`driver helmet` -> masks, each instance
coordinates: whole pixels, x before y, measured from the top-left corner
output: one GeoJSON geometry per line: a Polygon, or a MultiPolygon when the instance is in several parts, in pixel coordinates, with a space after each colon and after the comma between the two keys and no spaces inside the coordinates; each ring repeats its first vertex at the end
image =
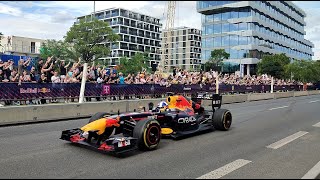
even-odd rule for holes
{"type": "Polygon", "coordinates": [[[168,107],[168,103],[166,101],[162,101],[158,103],[157,107],[162,108],[166,107],[167,105],[168,107]]]}
{"type": "Polygon", "coordinates": [[[165,101],[162,101],[158,103],[156,109],[161,110],[159,111],[163,111],[168,105],[169,104],[165,101]]]}

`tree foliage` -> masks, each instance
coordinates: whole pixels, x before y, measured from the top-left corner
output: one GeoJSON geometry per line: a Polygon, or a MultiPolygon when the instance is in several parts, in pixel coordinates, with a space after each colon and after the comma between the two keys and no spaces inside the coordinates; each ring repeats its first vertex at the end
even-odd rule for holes
{"type": "Polygon", "coordinates": [[[95,18],[92,21],[86,22],[83,20],[80,21],[79,24],[74,24],[69,30],[65,38],[65,41],[72,44],[74,49],[77,54],[79,54],[83,61],[88,62],[94,61],[104,56],[106,56],[110,53],[110,49],[102,44],[105,43],[112,43],[120,39],[118,35],[114,33],[112,29],[107,22],[103,22],[95,18]]]}
{"type": "Polygon", "coordinates": [[[47,40],[43,43],[42,43],[40,51],[40,57],[44,59],[46,59],[49,57],[53,56],[59,59],[73,62],[78,61],[78,59],[80,56],[80,54],[74,50],[73,46],[69,43],[65,42],[61,40],[58,41],[54,40],[47,40]]]}
{"type": "Polygon", "coordinates": [[[277,54],[273,55],[270,55],[264,56],[257,66],[258,68],[258,74],[267,74],[272,76],[276,78],[285,78],[289,76],[287,75],[285,70],[286,66],[290,63],[290,58],[288,57],[284,54],[277,54]]]}
{"type": "Polygon", "coordinates": [[[309,60],[294,60],[294,62],[290,64],[286,67],[286,73],[291,74],[292,72],[293,78],[294,80],[299,81],[305,83],[312,82],[316,82],[320,81],[320,63],[315,61],[309,60]]]}
{"type": "Polygon", "coordinates": [[[220,68],[218,68],[223,66],[223,61],[224,59],[228,59],[230,56],[230,54],[224,51],[226,50],[222,49],[216,49],[213,51],[211,51],[211,56],[209,60],[205,64],[205,69],[212,69],[216,71],[220,71],[220,68]]]}
{"type": "Polygon", "coordinates": [[[146,53],[142,54],[143,53],[137,53],[130,59],[129,59],[126,57],[124,57],[120,58],[120,64],[118,68],[118,70],[125,74],[133,73],[137,73],[143,70],[144,69],[149,70],[148,66],[149,67],[150,66],[149,61],[150,60],[146,53]]]}

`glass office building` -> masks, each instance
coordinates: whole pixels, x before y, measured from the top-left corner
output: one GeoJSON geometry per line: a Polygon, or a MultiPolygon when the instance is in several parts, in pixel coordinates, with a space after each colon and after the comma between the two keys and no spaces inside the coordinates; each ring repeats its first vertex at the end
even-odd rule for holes
{"type": "Polygon", "coordinates": [[[312,59],[313,54],[312,49],[315,45],[304,38],[305,32],[304,27],[306,24],[304,20],[306,13],[291,2],[287,1],[197,1],[197,11],[202,14],[202,62],[206,62],[210,57],[211,51],[215,49],[223,49],[230,54],[230,58],[225,62],[240,64],[239,69],[242,75],[246,74],[255,73],[257,64],[263,55],[284,53],[289,57],[293,59],[312,59]],[[246,66],[246,73],[244,72],[246,66]]]}

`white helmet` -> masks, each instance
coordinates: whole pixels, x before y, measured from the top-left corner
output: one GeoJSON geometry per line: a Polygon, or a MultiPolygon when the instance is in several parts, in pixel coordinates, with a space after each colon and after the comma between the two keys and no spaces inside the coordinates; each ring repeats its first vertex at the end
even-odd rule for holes
{"type": "Polygon", "coordinates": [[[166,106],[167,106],[169,105],[165,102],[167,101],[163,101],[159,102],[157,106],[158,108],[162,108],[166,106]]]}

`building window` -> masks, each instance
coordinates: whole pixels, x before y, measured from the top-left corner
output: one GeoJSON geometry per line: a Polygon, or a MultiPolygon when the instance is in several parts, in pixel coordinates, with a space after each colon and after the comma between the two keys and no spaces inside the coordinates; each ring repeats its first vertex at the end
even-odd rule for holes
{"type": "Polygon", "coordinates": [[[238,51],[236,49],[232,49],[231,47],[230,52],[230,59],[238,59],[238,51]]]}
{"type": "Polygon", "coordinates": [[[215,34],[221,34],[221,24],[214,24],[214,29],[213,27],[214,33],[215,34]]]}
{"type": "Polygon", "coordinates": [[[35,53],[35,42],[31,42],[31,53],[35,53]]]}
{"type": "Polygon", "coordinates": [[[212,48],[213,46],[213,38],[211,37],[205,39],[206,46],[204,47],[208,48],[212,48]]]}
{"type": "Polygon", "coordinates": [[[240,9],[239,12],[239,18],[245,17],[249,17],[250,15],[250,9],[248,8],[244,8],[246,9],[240,9]]]}
{"type": "Polygon", "coordinates": [[[229,46],[230,45],[229,42],[229,35],[227,36],[223,36],[222,39],[222,46],[229,46]]]}
{"type": "Polygon", "coordinates": [[[231,46],[235,46],[239,45],[238,42],[238,35],[230,35],[230,41],[229,39],[230,45],[231,46]]]}
{"type": "Polygon", "coordinates": [[[221,47],[221,37],[214,37],[214,47],[221,47]]]}
{"type": "Polygon", "coordinates": [[[238,11],[234,10],[230,12],[230,16],[233,20],[233,18],[238,18],[239,17],[238,14],[239,14],[238,11]]]}
{"type": "Polygon", "coordinates": [[[234,31],[238,31],[238,24],[232,24],[232,22],[229,26],[230,30],[230,32],[234,31]]]}
{"type": "Polygon", "coordinates": [[[230,12],[226,12],[222,13],[221,21],[222,20],[226,20],[230,19],[230,12]]]}
{"type": "Polygon", "coordinates": [[[229,23],[225,23],[223,24],[222,25],[222,33],[229,32],[230,31],[229,27],[229,23]]]}
{"type": "Polygon", "coordinates": [[[206,25],[206,32],[208,35],[212,35],[213,33],[213,25],[206,25]]]}
{"type": "Polygon", "coordinates": [[[213,17],[214,21],[216,22],[217,21],[221,21],[221,13],[216,13],[218,14],[214,14],[213,17]]]}
{"type": "Polygon", "coordinates": [[[214,15],[206,15],[205,18],[205,23],[210,23],[214,21],[214,15]]]}
{"type": "Polygon", "coordinates": [[[248,29],[247,25],[248,24],[243,22],[238,24],[238,29],[239,31],[243,30],[247,30],[248,29]]]}
{"type": "Polygon", "coordinates": [[[240,36],[239,37],[239,45],[247,45],[248,43],[248,37],[240,36]]]}

